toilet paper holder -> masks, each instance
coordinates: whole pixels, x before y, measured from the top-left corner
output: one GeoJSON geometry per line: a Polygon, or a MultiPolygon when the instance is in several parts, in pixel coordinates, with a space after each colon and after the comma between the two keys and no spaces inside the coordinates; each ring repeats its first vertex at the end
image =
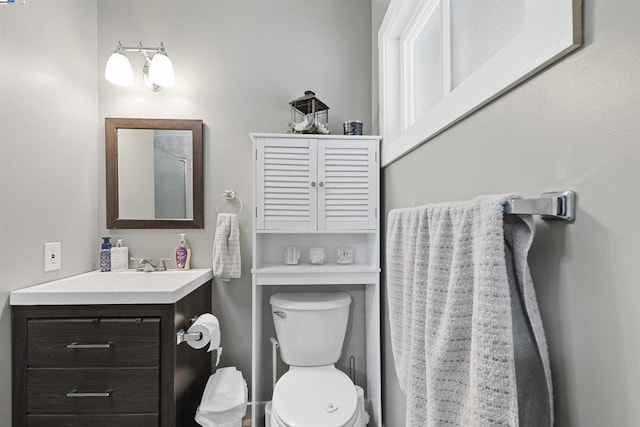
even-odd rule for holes
{"type": "Polygon", "coordinates": [[[200,332],[190,333],[186,332],[183,328],[176,333],[177,342],[176,345],[178,345],[182,343],[183,342],[192,341],[196,341],[202,339],[202,333],[200,332]]]}
{"type": "MultiPolygon", "coordinates": [[[[176,333],[176,346],[183,342],[192,341],[196,341],[202,339],[202,332],[189,333],[182,329],[176,333]]],[[[198,319],[198,316],[195,316],[189,319],[190,326],[198,319]]]]}

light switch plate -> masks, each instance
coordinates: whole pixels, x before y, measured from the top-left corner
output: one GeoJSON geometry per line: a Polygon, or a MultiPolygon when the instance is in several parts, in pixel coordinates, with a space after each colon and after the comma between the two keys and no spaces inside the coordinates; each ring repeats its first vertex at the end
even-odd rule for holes
{"type": "Polygon", "coordinates": [[[51,242],[49,243],[44,243],[44,272],[59,270],[61,269],[61,242],[51,242]]]}

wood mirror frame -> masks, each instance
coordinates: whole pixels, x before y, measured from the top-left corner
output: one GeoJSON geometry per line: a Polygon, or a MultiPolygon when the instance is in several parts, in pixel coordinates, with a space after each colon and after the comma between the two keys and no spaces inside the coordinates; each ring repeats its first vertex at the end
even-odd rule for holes
{"type": "Polygon", "coordinates": [[[171,119],[110,118],[105,118],[106,174],[106,221],[108,229],[204,229],[204,188],[203,165],[203,120],[171,119]],[[193,218],[179,219],[158,219],[154,218],[142,219],[119,218],[118,165],[118,129],[181,130],[192,130],[193,177],[193,218]]]}

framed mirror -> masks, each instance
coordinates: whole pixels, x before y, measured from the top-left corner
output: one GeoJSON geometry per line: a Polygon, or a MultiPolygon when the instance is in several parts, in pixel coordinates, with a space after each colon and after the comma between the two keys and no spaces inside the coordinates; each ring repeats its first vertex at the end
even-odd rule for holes
{"type": "Polygon", "coordinates": [[[105,118],[107,229],[200,229],[204,228],[203,153],[203,120],[115,118],[105,118]]]}

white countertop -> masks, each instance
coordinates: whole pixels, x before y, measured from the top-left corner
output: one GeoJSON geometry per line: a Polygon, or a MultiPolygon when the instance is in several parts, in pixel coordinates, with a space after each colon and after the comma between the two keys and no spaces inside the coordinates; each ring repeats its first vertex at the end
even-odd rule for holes
{"type": "Polygon", "coordinates": [[[212,275],[212,269],[192,269],[190,270],[170,270],[162,272],[138,272],[134,270],[129,270],[125,272],[106,272],[94,271],[13,291],[10,294],[10,305],[84,305],[107,304],[170,304],[176,302],[211,279],[212,275]]]}

